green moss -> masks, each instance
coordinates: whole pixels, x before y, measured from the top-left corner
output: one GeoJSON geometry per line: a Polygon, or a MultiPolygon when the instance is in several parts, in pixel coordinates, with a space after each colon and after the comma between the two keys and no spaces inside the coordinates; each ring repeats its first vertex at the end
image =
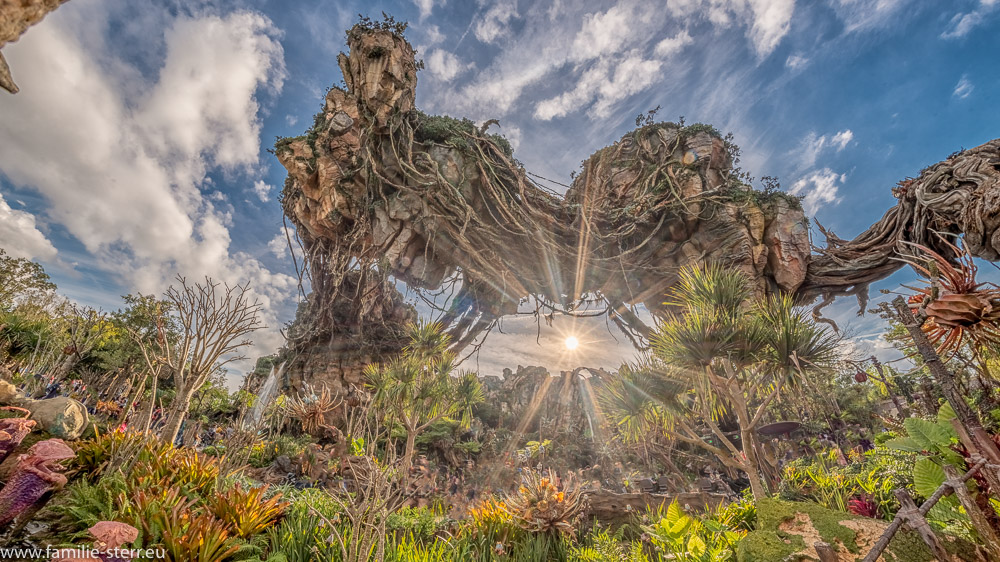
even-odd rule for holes
{"type": "MultiPolygon", "coordinates": [[[[827,509],[817,504],[805,502],[794,502],[771,499],[757,501],[758,522],[757,530],[747,535],[739,544],[737,558],[741,562],[757,562],[801,559],[797,557],[788,558],[806,547],[801,536],[780,531],[780,525],[795,518],[796,513],[805,513],[822,539],[837,548],[842,545],[860,561],[867,553],[858,548],[856,532],[840,523],[844,521],[864,519],[852,515],[827,509]]],[[[905,530],[899,532],[891,542],[884,556],[886,560],[905,562],[932,562],[934,557],[916,534],[905,530]]],[[[942,541],[948,551],[957,555],[961,560],[977,560],[974,547],[966,541],[949,537],[942,541]]]]}
{"type": "Polygon", "coordinates": [[[505,154],[509,157],[513,157],[513,150],[506,138],[499,134],[489,135],[481,134],[474,122],[467,118],[458,119],[447,116],[432,116],[416,110],[415,115],[414,140],[421,143],[436,143],[451,146],[465,152],[472,152],[468,137],[481,138],[491,141],[505,154]]]}
{"type": "Polygon", "coordinates": [[[739,543],[737,547],[737,560],[741,562],[776,562],[788,559],[795,553],[804,549],[804,543],[801,537],[795,536],[784,538],[772,532],[762,531],[755,531],[745,536],[739,543]]]}
{"type": "Polygon", "coordinates": [[[740,184],[738,185],[731,185],[722,191],[721,195],[728,200],[740,204],[744,204],[751,203],[761,207],[769,205],[779,200],[784,200],[792,209],[802,209],[801,202],[801,197],[790,194],[784,191],[767,189],[763,190],[757,190],[745,185],[740,184]]]}

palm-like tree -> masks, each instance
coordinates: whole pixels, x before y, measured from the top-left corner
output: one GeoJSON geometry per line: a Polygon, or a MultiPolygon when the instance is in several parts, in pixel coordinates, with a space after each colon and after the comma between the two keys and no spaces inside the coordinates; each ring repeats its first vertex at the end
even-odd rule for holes
{"type": "Polygon", "coordinates": [[[767,495],[761,478],[756,448],[756,430],[770,405],[785,388],[796,386],[811,372],[829,367],[836,358],[836,338],[809,318],[787,295],[753,299],[749,279],[739,271],[710,266],[683,270],[678,284],[668,296],[667,303],[677,311],[658,325],[651,342],[653,357],[644,365],[627,367],[605,388],[602,398],[603,408],[619,422],[620,435],[627,438],[643,431],[660,430],[670,437],[712,452],[726,465],[747,472],[755,498],[767,495]],[[718,421],[727,416],[735,417],[740,429],[742,452],[723,432],[718,421]]]}
{"type": "Polygon", "coordinates": [[[386,421],[399,423],[407,434],[402,466],[405,471],[411,466],[417,435],[435,422],[447,416],[460,416],[465,428],[471,420],[472,408],[484,400],[483,391],[475,373],[457,373],[455,353],[449,349],[450,340],[438,323],[415,323],[408,327],[409,343],[400,355],[385,363],[368,365],[365,372],[368,386],[373,392],[374,405],[386,421]]]}

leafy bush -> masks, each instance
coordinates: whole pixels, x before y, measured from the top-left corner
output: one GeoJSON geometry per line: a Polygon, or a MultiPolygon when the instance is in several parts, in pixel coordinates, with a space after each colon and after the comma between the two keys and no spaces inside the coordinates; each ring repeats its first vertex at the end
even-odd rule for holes
{"type": "Polygon", "coordinates": [[[237,537],[246,538],[259,534],[274,524],[287,508],[290,503],[281,501],[280,494],[265,500],[266,485],[244,489],[238,482],[234,487],[215,496],[209,501],[209,509],[216,517],[227,525],[237,537]]]}
{"type": "Polygon", "coordinates": [[[661,552],[661,558],[685,562],[712,562],[732,559],[735,555],[735,548],[738,542],[747,532],[732,529],[713,519],[700,520],[683,512],[675,499],[660,519],[655,524],[643,527],[654,546],[661,552]]]}
{"type": "Polygon", "coordinates": [[[386,529],[398,539],[407,537],[426,544],[433,542],[438,534],[448,528],[451,522],[438,510],[427,508],[417,508],[405,507],[388,515],[386,522],[386,529]]]}

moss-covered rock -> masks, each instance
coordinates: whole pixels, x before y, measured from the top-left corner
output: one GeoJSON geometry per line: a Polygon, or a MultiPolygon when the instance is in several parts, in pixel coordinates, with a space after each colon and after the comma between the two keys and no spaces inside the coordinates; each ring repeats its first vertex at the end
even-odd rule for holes
{"type": "MultiPolygon", "coordinates": [[[[768,499],[757,502],[758,520],[757,530],[747,535],[739,544],[737,558],[739,562],[770,562],[804,560],[819,560],[813,544],[820,541],[830,544],[837,553],[840,561],[855,561],[863,559],[889,524],[885,521],[860,517],[827,509],[814,503],[786,501],[768,499]]],[[[935,558],[919,537],[907,530],[900,530],[882,557],[887,561],[933,562],[935,558]]],[[[947,550],[955,555],[955,560],[970,561],[979,560],[972,545],[966,542],[948,537],[943,542],[947,550]]]]}

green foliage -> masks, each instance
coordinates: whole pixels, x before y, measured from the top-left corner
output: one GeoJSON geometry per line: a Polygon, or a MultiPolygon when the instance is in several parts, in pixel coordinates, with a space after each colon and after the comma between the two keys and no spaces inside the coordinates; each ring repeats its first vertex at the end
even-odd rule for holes
{"type": "Polygon", "coordinates": [[[56,287],[41,265],[25,258],[16,258],[7,254],[4,250],[0,248],[0,311],[7,311],[18,301],[35,296],[39,293],[46,293],[54,291],[56,287]]]}
{"type": "Polygon", "coordinates": [[[936,419],[932,421],[919,418],[907,418],[904,422],[906,436],[891,440],[886,443],[887,447],[909,452],[930,454],[939,463],[945,463],[957,466],[964,466],[964,458],[951,447],[958,442],[958,436],[949,420],[956,418],[952,407],[946,403],[941,408],[936,419]]]}
{"type": "Polygon", "coordinates": [[[416,110],[416,125],[414,129],[414,141],[421,143],[436,143],[454,147],[470,154],[473,150],[472,142],[487,141],[494,143],[502,153],[509,157],[513,157],[513,149],[505,137],[497,134],[488,135],[480,132],[474,122],[467,118],[458,119],[447,116],[432,116],[416,110]]]}
{"type": "Polygon", "coordinates": [[[596,528],[586,536],[584,545],[574,547],[570,550],[568,559],[574,562],[650,562],[644,551],[641,543],[637,541],[625,541],[620,532],[612,535],[605,530],[596,528]]]}
{"type": "Polygon", "coordinates": [[[438,510],[427,508],[420,508],[404,507],[388,516],[386,520],[386,530],[398,538],[410,538],[421,543],[431,543],[438,534],[450,526],[450,520],[438,510]]]}
{"type": "Polygon", "coordinates": [[[61,502],[55,505],[55,509],[70,526],[78,530],[77,534],[81,536],[85,535],[84,529],[88,528],[101,521],[116,521],[125,516],[128,510],[125,494],[127,487],[123,478],[119,475],[114,475],[106,478],[97,485],[92,484],[85,479],[78,479],[67,487],[66,494],[61,502]]]}
{"type": "Polygon", "coordinates": [[[297,497],[279,524],[268,529],[267,537],[272,557],[268,560],[280,560],[272,555],[281,553],[284,562],[310,562],[314,560],[339,560],[341,553],[340,548],[327,521],[334,524],[339,523],[339,508],[326,492],[314,489],[306,491],[297,497]]]}
{"type": "Polygon", "coordinates": [[[881,517],[890,520],[894,517],[899,505],[892,491],[899,488],[911,488],[913,484],[912,473],[915,455],[878,446],[846,466],[840,466],[837,461],[838,453],[832,450],[813,459],[798,459],[787,464],[784,469],[780,492],[782,498],[796,501],[810,500],[826,508],[847,512],[852,499],[864,499],[874,502],[881,517]]]}
{"type": "Polygon", "coordinates": [[[358,14],[359,20],[352,28],[347,31],[347,39],[350,41],[364,34],[381,31],[386,31],[395,35],[400,38],[404,38],[404,34],[408,27],[408,22],[404,21],[396,21],[394,17],[382,11],[382,19],[378,20],[374,20],[370,17],[362,14],[358,14]]]}
{"type": "Polygon", "coordinates": [[[283,455],[292,458],[299,456],[314,439],[308,435],[293,436],[285,434],[281,434],[271,439],[267,442],[259,442],[254,444],[250,450],[249,464],[257,469],[269,466],[279,457],[283,455]]]}
{"type": "Polygon", "coordinates": [[[463,420],[462,427],[468,427],[474,406],[484,400],[483,389],[474,373],[463,373],[455,378],[457,355],[448,348],[450,340],[440,325],[433,323],[417,323],[408,326],[408,343],[402,354],[383,364],[369,364],[365,370],[367,385],[374,393],[374,405],[387,423],[399,423],[405,430],[407,437],[404,464],[409,463],[412,455],[416,437],[433,423],[446,417],[458,416],[463,420]]]}
{"type": "Polygon", "coordinates": [[[701,520],[684,513],[676,499],[669,506],[661,518],[654,524],[642,527],[656,548],[671,559],[683,562],[713,562],[730,560],[734,558],[736,544],[745,533],[728,527],[716,520],[710,519],[701,520]]]}
{"type": "Polygon", "coordinates": [[[217,494],[210,499],[208,507],[212,514],[228,526],[237,537],[246,538],[259,534],[272,525],[284,512],[288,506],[288,502],[281,501],[281,495],[264,498],[268,486],[249,487],[245,488],[238,483],[233,488],[217,494]]]}

